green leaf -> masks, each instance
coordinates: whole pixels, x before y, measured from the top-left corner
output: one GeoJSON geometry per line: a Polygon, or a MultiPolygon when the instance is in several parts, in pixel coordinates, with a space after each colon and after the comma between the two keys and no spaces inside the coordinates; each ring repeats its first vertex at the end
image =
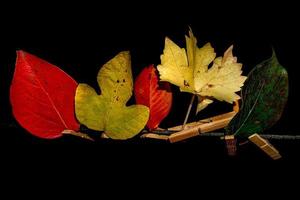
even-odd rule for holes
{"type": "Polygon", "coordinates": [[[133,84],[131,68],[131,61],[129,52],[121,52],[115,57],[103,66],[99,72],[97,79],[101,90],[101,95],[98,95],[95,90],[86,84],[79,84],[76,92],[75,101],[75,108],[76,116],[80,123],[91,129],[99,131],[104,131],[107,136],[113,139],[127,139],[132,137],[139,133],[145,126],[149,117],[149,111],[148,107],[141,105],[126,106],[126,104],[132,95],[133,88],[133,84]]]}
{"type": "Polygon", "coordinates": [[[250,72],[242,90],[242,103],[240,111],[231,121],[226,129],[226,134],[234,134],[235,136],[247,138],[253,134],[260,133],[274,125],[279,120],[281,116],[288,98],[288,73],[278,62],[274,49],[273,54],[271,58],[259,64],[250,72]]]}

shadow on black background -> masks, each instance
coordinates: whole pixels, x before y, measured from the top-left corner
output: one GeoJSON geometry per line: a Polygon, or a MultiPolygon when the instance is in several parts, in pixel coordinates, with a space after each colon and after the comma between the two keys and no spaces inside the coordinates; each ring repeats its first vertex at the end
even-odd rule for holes
{"type": "MultiPolygon", "coordinates": [[[[54,159],[58,157],[63,161],[69,158],[106,158],[115,159],[124,164],[131,161],[150,163],[159,160],[165,164],[170,162],[176,165],[204,160],[221,161],[246,162],[251,161],[253,166],[259,166],[261,162],[271,160],[251,144],[242,146],[236,158],[229,158],[226,154],[226,150],[223,142],[215,138],[195,138],[176,144],[166,144],[160,142],[135,138],[128,141],[106,141],[100,140],[94,143],[67,136],[53,141],[41,140],[30,135],[18,125],[11,114],[11,108],[9,102],[9,86],[13,75],[16,50],[21,49],[36,55],[60,67],[80,83],[85,82],[99,90],[96,80],[97,73],[101,66],[120,51],[130,50],[132,55],[133,78],[144,68],[153,63],[158,65],[163,48],[165,35],[181,46],[184,46],[184,36],[191,25],[200,46],[210,41],[219,56],[233,43],[234,53],[244,65],[245,76],[255,65],[271,56],[271,46],[275,48],[280,63],[288,70],[290,81],[290,92],[289,101],[281,120],[270,130],[265,133],[282,134],[298,134],[299,124],[297,116],[299,109],[296,96],[298,91],[298,58],[299,32],[296,28],[298,12],[294,12],[293,6],[248,5],[234,6],[230,4],[218,6],[201,4],[188,9],[183,6],[167,7],[161,4],[157,5],[125,5],[99,5],[92,7],[77,5],[60,6],[42,5],[38,8],[34,7],[30,9],[16,8],[6,18],[2,18],[0,46],[0,81],[1,94],[0,98],[1,146],[8,157],[15,158],[9,154],[25,159],[29,157],[39,159],[54,159]]],[[[174,102],[171,113],[164,121],[162,126],[166,127],[182,123],[190,98],[190,94],[180,93],[176,87],[172,87],[174,94],[174,102]]],[[[283,160],[274,163],[297,159],[300,148],[300,141],[271,141],[283,154],[283,160]]],[[[215,103],[197,116],[191,116],[190,121],[221,113],[230,110],[231,106],[225,103],[215,103]]]]}

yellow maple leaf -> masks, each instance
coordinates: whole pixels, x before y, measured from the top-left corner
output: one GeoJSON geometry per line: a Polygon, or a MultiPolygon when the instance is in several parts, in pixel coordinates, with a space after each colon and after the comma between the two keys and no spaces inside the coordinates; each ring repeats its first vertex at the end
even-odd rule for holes
{"type": "Polygon", "coordinates": [[[210,43],[205,44],[202,48],[198,48],[197,44],[197,40],[194,36],[191,29],[189,32],[189,36],[186,36],[186,50],[178,46],[168,38],[165,39],[165,47],[162,55],[161,56],[161,64],[157,66],[160,74],[160,79],[163,81],[167,81],[179,87],[182,92],[187,92],[195,94],[199,97],[199,101],[197,109],[197,113],[203,109],[215,99],[232,103],[241,97],[235,93],[240,91],[247,77],[241,75],[242,73],[242,64],[237,62],[237,58],[232,55],[233,45],[225,52],[223,57],[215,58],[216,54],[210,43]],[[214,64],[209,68],[210,63],[214,64]]]}

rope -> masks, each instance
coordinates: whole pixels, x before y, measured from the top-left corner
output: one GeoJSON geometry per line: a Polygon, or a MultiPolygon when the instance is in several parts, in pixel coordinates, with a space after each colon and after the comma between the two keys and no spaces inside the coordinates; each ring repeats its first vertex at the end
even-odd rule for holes
{"type": "MultiPolygon", "coordinates": [[[[300,135],[287,135],[271,134],[258,134],[262,137],[266,139],[275,140],[300,140],[300,135]]],[[[199,135],[205,137],[207,136],[208,137],[223,137],[224,135],[224,133],[218,132],[211,132],[209,133],[204,133],[199,135]]]]}
{"type": "MultiPolygon", "coordinates": [[[[258,134],[262,137],[269,140],[300,140],[300,135],[294,135],[276,134],[258,134]]],[[[223,137],[224,135],[224,133],[220,132],[211,132],[207,133],[203,133],[198,136],[205,137],[223,137]]],[[[153,133],[160,135],[170,135],[173,133],[174,133],[178,131],[162,130],[154,130],[153,133]]],[[[0,127],[13,128],[17,127],[17,125],[15,123],[9,124],[0,123],[0,127]]]]}

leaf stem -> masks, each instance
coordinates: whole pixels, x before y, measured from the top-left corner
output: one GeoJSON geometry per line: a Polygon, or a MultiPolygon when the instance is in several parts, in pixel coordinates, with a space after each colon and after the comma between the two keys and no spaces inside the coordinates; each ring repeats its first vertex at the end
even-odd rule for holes
{"type": "Polygon", "coordinates": [[[184,130],[187,122],[188,121],[188,117],[189,117],[192,106],[196,95],[194,93],[192,97],[187,111],[184,122],[182,126],[182,130],[184,130]]]}
{"type": "Polygon", "coordinates": [[[91,140],[89,141],[94,141],[94,139],[92,138],[87,134],[79,132],[76,132],[72,130],[65,130],[61,133],[67,135],[71,135],[83,138],[84,139],[91,140]]]}

